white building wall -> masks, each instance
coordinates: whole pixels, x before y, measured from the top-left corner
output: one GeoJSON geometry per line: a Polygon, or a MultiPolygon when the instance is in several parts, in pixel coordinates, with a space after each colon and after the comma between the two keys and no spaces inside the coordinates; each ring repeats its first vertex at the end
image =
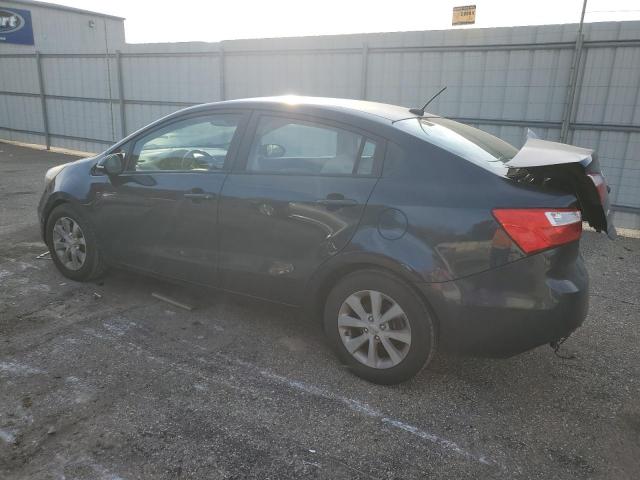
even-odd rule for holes
{"type": "Polygon", "coordinates": [[[37,3],[0,1],[0,8],[13,8],[25,10],[29,10],[31,14],[35,46],[0,43],[0,53],[31,53],[37,51],[44,53],[60,53],[64,52],[87,53],[93,53],[111,51],[121,48],[125,42],[124,24],[123,19],[108,17],[97,14],[84,13],[41,6],[37,3]],[[90,19],[95,23],[94,28],[89,27],[90,19]]]}

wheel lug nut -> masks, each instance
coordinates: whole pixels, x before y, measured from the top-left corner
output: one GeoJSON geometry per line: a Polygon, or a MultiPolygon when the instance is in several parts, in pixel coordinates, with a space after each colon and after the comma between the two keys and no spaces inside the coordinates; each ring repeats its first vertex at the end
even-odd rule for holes
{"type": "Polygon", "coordinates": [[[387,327],[383,324],[381,324],[380,327],[381,330],[385,330],[386,328],[387,327]]]}
{"type": "Polygon", "coordinates": [[[364,332],[367,333],[368,333],[368,329],[366,328],[364,328],[364,332]]]}
{"type": "Polygon", "coordinates": [[[377,335],[375,335],[375,340],[380,340],[380,337],[377,335]]]}
{"type": "Polygon", "coordinates": [[[373,316],[371,315],[368,316],[368,321],[371,322],[373,322],[373,316]]]}

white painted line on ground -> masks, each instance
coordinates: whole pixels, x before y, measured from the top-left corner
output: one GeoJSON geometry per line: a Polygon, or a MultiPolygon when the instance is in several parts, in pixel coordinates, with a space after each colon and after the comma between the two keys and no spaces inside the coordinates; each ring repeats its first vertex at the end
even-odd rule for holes
{"type": "Polygon", "coordinates": [[[15,434],[13,431],[4,430],[0,429],[0,440],[2,440],[6,443],[8,444],[12,444],[16,441],[15,434]]]}
{"type": "Polygon", "coordinates": [[[496,462],[483,455],[477,455],[464,449],[454,442],[414,426],[386,416],[381,412],[362,402],[338,395],[315,386],[299,381],[293,380],[264,370],[260,372],[262,376],[308,394],[335,401],[342,403],[353,410],[373,418],[379,418],[382,423],[392,426],[435,444],[446,450],[448,450],[469,459],[474,460],[486,465],[498,465],[496,462]]]}
{"type": "Polygon", "coordinates": [[[44,373],[42,370],[35,368],[22,364],[14,362],[0,362],[0,371],[5,372],[16,375],[28,375],[35,374],[44,373]]]}
{"type": "MultiPolygon", "coordinates": [[[[295,380],[261,369],[252,363],[220,353],[210,352],[211,355],[242,366],[250,370],[259,372],[262,377],[310,395],[339,402],[343,404],[352,410],[369,417],[379,419],[382,423],[403,431],[434,444],[448,451],[485,465],[494,466],[504,469],[498,462],[484,455],[475,454],[461,447],[457,443],[396,419],[389,417],[363,402],[345,397],[304,382],[295,380]]],[[[210,359],[201,358],[197,359],[206,364],[215,364],[210,359]]],[[[232,382],[222,382],[230,387],[241,389],[232,382]]],[[[106,338],[93,331],[87,333],[100,338],[106,338]]],[[[179,369],[179,365],[170,361],[170,366],[179,369]]],[[[148,355],[147,358],[157,360],[164,363],[161,359],[148,355]]],[[[107,334],[107,338],[118,341],[118,338],[107,334]]],[[[140,349],[141,347],[128,341],[127,343],[140,349]]],[[[196,373],[189,370],[191,374],[196,373]]]]}

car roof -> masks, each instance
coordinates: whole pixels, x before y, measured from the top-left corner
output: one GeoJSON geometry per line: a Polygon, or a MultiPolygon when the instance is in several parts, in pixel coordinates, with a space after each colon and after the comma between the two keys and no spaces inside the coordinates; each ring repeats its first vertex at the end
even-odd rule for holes
{"type": "MultiPolygon", "coordinates": [[[[339,98],[320,97],[289,95],[276,96],[236,99],[195,105],[172,113],[153,122],[133,132],[111,147],[106,151],[112,151],[132,138],[167,121],[178,119],[183,116],[195,113],[205,113],[213,109],[244,109],[248,110],[265,109],[314,116],[325,114],[336,119],[341,116],[349,116],[351,121],[361,120],[380,126],[388,127],[397,121],[410,118],[416,118],[415,114],[411,113],[407,107],[376,102],[339,98]]],[[[439,116],[426,112],[421,118],[435,118],[439,116]]]]}
{"type": "MultiPolygon", "coordinates": [[[[226,107],[256,109],[265,108],[288,109],[302,113],[306,111],[313,113],[325,112],[332,113],[340,113],[388,123],[408,118],[416,117],[407,107],[377,102],[340,98],[320,97],[289,95],[261,97],[231,100],[200,105],[195,108],[220,107],[226,107]]],[[[436,116],[425,112],[425,117],[434,117],[436,116]]]]}

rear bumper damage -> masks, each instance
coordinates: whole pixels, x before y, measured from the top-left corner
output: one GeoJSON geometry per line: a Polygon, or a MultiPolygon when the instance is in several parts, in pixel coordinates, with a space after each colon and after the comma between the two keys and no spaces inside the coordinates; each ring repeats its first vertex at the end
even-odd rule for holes
{"type": "Polygon", "coordinates": [[[609,238],[614,239],[616,235],[609,196],[610,189],[603,174],[596,154],[592,150],[555,142],[529,138],[519,152],[505,164],[509,169],[508,177],[516,181],[529,185],[536,185],[542,188],[549,188],[574,194],[578,200],[583,220],[587,221],[597,232],[607,232],[609,238]]]}
{"type": "Polygon", "coordinates": [[[578,251],[578,242],[525,258],[507,265],[454,281],[418,285],[434,310],[439,322],[441,348],[446,351],[480,356],[507,357],[518,354],[538,346],[555,342],[569,335],[583,323],[588,311],[588,274],[578,251]]]}

